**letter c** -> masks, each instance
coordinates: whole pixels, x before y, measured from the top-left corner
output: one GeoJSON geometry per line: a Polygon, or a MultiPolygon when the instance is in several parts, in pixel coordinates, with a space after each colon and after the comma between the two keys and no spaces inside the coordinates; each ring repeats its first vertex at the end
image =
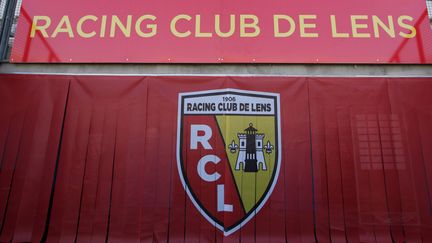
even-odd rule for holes
{"type": "Polygon", "coordinates": [[[184,19],[190,22],[191,18],[189,15],[181,14],[182,15],[178,15],[173,18],[170,25],[171,31],[174,36],[182,38],[187,37],[190,35],[191,35],[191,31],[187,30],[189,31],[183,32],[179,32],[176,27],[177,22],[181,19],[184,19]]]}
{"type": "Polygon", "coordinates": [[[88,20],[97,21],[98,19],[96,16],[92,15],[88,15],[86,16],[82,16],[84,17],[80,18],[77,24],[77,31],[78,35],[84,38],[90,38],[95,36],[96,34],[96,32],[94,31],[87,33],[83,31],[82,25],[88,20]]]}
{"type": "Polygon", "coordinates": [[[218,156],[214,155],[206,155],[199,160],[197,167],[197,171],[199,175],[204,181],[211,182],[217,181],[221,176],[218,172],[215,172],[211,174],[208,174],[205,169],[206,165],[210,162],[214,164],[218,164],[220,162],[220,158],[218,156]]]}

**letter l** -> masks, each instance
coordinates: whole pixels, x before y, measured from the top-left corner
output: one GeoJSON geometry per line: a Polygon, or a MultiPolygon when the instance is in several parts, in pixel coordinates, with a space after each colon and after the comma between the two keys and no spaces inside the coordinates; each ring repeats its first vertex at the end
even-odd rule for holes
{"type": "Polygon", "coordinates": [[[231,204],[225,204],[224,197],[224,185],[222,184],[218,184],[217,187],[217,211],[220,212],[233,212],[233,205],[231,204]]]}

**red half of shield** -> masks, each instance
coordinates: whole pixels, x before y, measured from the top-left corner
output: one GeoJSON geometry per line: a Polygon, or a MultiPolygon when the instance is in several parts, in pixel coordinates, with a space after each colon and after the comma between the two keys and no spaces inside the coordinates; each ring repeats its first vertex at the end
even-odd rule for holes
{"type": "Polygon", "coordinates": [[[202,214],[207,214],[214,222],[224,227],[225,230],[232,228],[239,224],[245,218],[245,211],[239,195],[239,190],[236,186],[226,153],[225,146],[222,136],[215,117],[210,115],[185,115],[182,119],[182,124],[181,165],[185,183],[192,195],[195,201],[195,205],[199,207],[202,214]],[[192,140],[191,132],[195,132],[199,136],[211,136],[207,144],[200,143],[192,140]],[[193,129],[193,127],[205,128],[207,135],[201,130],[193,129]],[[199,172],[200,165],[204,167],[204,172],[199,172]],[[205,175],[209,176],[206,180],[205,175]],[[203,177],[202,173],[206,173],[203,177]]]}

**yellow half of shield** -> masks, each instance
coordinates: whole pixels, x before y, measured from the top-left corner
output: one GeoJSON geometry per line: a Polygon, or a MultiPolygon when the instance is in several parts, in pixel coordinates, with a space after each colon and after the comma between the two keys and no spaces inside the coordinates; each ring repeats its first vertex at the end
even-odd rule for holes
{"type": "Polygon", "coordinates": [[[221,115],[216,117],[220,129],[226,146],[226,152],[239,194],[246,213],[249,213],[264,195],[271,182],[272,176],[275,168],[276,154],[276,145],[275,116],[249,116],[221,115]],[[255,145],[254,147],[256,150],[253,155],[249,153],[247,155],[244,148],[247,144],[244,137],[247,133],[256,135],[255,145]],[[257,172],[245,172],[245,158],[251,158],[257,160],[257,172]]]}

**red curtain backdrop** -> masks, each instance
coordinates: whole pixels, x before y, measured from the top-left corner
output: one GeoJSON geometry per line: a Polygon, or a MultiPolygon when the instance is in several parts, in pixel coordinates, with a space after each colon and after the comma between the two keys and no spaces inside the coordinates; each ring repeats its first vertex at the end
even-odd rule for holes
{"type": "Polygon", "coordinates": [[[432,242],[432,78],[323,78],[245,77],[133,77],[86,76],[0,75],[0,242],[102,242],[316,242],[432,242]],[[178,93],[224,88],[280,93],[282,151],[281,171],[275,188],[269,199],[256,216],[239,230],[226,237],[202,216],[189,199],[179,178],[176,161],[178,93]]]}

